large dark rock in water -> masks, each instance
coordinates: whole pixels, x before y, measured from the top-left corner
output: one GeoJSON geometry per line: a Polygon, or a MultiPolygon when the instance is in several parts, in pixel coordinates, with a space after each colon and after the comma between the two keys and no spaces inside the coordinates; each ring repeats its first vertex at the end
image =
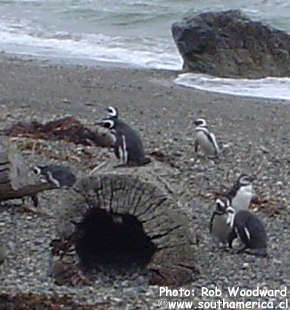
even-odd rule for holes
{"type": "Polygon", "coordinates": [[[172,33],[177,47],[183,58],[184,62],[183,67],[184,71],[189,71],[209,74],[224,77],[236,77],[259,78],[267,76],[290,76],[290,35],[282,31],[266,26],[259,22],[253,21],[242,15],[240,11],[236,10],[221,12],[212,12],[204,13],[192,18],[187,18],[172,25],[172,33]]]}

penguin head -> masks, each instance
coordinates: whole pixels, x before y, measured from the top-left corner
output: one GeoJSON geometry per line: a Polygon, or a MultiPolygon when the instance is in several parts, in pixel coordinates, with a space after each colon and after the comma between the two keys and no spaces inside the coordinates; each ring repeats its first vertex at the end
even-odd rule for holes
{"type": "Polygon", "coordinates": [[[246,174],[241,174],[238,178],[236,182],[234,184],[228,195],[232,200],[232,205],[236,210],[239,209],[248,209],[250,203],[253,197],[254,193],[253,185],[254,177],[250,176],[246,174]]]}
{"type": "Polygon", "coordinates": [[[53,165],[49,166],[38,166],[40,165],[33,167],[33,171],[36,175],[40,177],[40,181],[43,183],[51,183],[55,185],[56,187],[60,187],[60,184],[58,180],[54,178],[51,171],[51,167],[55,167],[53,165]]]}
{"type": "Polygon", "coordinates": [[[200,118],[196,120],[195,120],[194,124],[199,127],[206,127],[207,125],[206,120],[204,119],[200,118]]]}
{"type": "Polygon", "coordinates": [[[230,199],[226,197],[221,197],[216,199],[216,209],[215,211],[216,213],[222,215],[220,214],[224,214],[228,211],[227,210],[231,205],[230,199]]]}
{"type": "Polygon", "coordinates": [[[110,106],[107,108],[108,116],[109,118],[113,118],[117,119],[118,117],[118,112],[117,108],[113,107],[114,106],[110,106]]]}
{"type": "Polygon", "coordinates": [[[43,183],[46,183],[47,181],[46,175],[47,173],[47,166],[43,166],[37,165],[32,168],[33,173],[38,176],[40,177],[40,181],[43,183]]]}
{"type": "Polygon", "coordinates": [[[96,125],[98,125],[108,129],[114,129],[115,127],[115,121],[113,119],[107,118],[108,119],[104,119],[101,121],[96,123],[96,125]]]}
{"type": "Polygon", "coordinates": [[[245,186],[251,185],[253,182],[255,178],[246,174],[241,174],[238,179],[237,182],[240,187],[245,186]]]}

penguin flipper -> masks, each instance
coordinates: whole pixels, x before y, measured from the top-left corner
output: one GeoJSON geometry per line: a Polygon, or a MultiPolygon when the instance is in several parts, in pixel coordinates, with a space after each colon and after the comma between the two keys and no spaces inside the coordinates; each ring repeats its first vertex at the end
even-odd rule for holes
{"type": "Polygon", "coordinates": [[[213,133],[209,133],[208,136],[209,139],[212,143],[213,144],[215,149],[215,154],[217,158],[220,152],[219,146],[218,146],[215,135],[213,133]]]}
{"type": "Polygon", "coordinates": [[[118,146],[114,146],[114,153],[117,159],[120,159],[120,154],[119,147],[118,146]]]}
{"type": "Polygon", "coordinates": [[[150,163],[151,163],[151,158],[147,157],[143,157],[145,158],[140,162],[140,166],[146,165],[150,163]]]}
{"type": "Polygon", "coordinates": [[[122,164],[115,165],[114,168],[122,168],[131,167],[129,165],[125,163],[120,163],[122,164]]]}
{"type": "Polygon", "coordinates": [[[218,214],[214,211],[212,214],[211,218],[210,219],[209,225],[209,229],[210,235],[212,233],[213,225],[214,217],[218,214]]]}
{"type": "Polygon", "coordinates": [[[232,244],[233,240],[237,238],[237,235],[235,231],[233,229],[229,235],[228,240],[228,241],[229,248],[232,248],[232,244]]]}
{"type": "Polygon", "coordinates": [[[243,253],[247,248],[248,250],[248,246],[246,245],[244,245],[244,246],[239,249],[238,249],[236,253],[238,254],[243,253]]]}
{"type": "Polygon", "coordinates": [[[127,146],[126,139],[125,135],[122,135],[122,143],[120,147],[122,150],[122,154],[121,159],[124,164],[128,164],[128,151],[127,146]]]}
{"type": "Polygon", "coordinates": [[[243,223],[241,222],[236,224],[237,233],[242,242],[248,247],[250,247],[251,239],[252,237],[250,231],[251,231],[249,226],[247,224],[249,223],[245,222],[243,223]]]}
{"type": "Polygon", "coordinates": [[[196,154],[198,151],[199,144],[197,140],[196,140],[194,144],[194,150],[196,154]]]}
{"type": "Polygon", "coordinates": [[[144,160],[139,163],[131,162],[133,161],[128,161],[128,163],[122,163],[115,166],[113,167],[116,168],[120,168],[124,167],[122,168],[129,167],[137,167],[146,165],[150,163],[151,163],[151,159],[149,158],[145,158],[144,160]]]}
{"type": "Polygon", "coordinates": [[[247,251],[246,250],[250,248],[246,248],[244,251],[244,253],[258,257],[262,257],[267,258],[268,256],[266,249],[262,248],[264,249],[259,248],[261,249],[255,249],[256,251],[251,250],[247,251]]]}

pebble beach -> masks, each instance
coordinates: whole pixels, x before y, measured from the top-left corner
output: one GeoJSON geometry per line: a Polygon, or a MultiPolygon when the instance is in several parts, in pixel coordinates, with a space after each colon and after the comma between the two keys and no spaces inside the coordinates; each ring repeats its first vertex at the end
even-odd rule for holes
{"type": "MultiPolygon", "coordinates": [[[[186,213],[198,238],[199,246],[196,255],[196,263],[200,270],[200,275],[185,287],[196,292],[190,299],[196,306],[200,302],[220,300],[220,296],[202,296],[201,291],[203,287],[211,289],[220,288],[225,299],[231,300],[226,293],[228,287],[238,287],[251,290],[261,287],[278,290],[286,287],[290,297],[290,246],[289,231],[290,209],[290,100],[269,100],[225,95],[185,88],[173,83],[179,72],[171,71],[131,68],[101,63],[93,64],[67,64],[60,60],[53,61],[35,60],[28,57],[22,58],[2,53],[0,59],[0,130],[7,128],[19,121],[30,122],[34,120],[45,122],[67,116],[73,116],[92,130],[96,121],[102,119],[106,107],[110,105],[117,107],[122,118],[140,133],[147,154],[157,151],[165,155],[166,181],[175,192],[183,191],[181,210],[186,213]],[[215,197],[230,188],[239,174],[243,172],[258,175],[254,185],[256,196],[251,208],[264,224],[268,235],[268,258],[259,258],[245,254],[236,255],[227,250],[216,248],[208,231],[208,225],[215,197]],[[215,163],[194,154],[194,120],[201,117],[206,119],[223,150],[220,159],[215,163]]],[[[0,241],[8,246],[8,258],[0,267],[0,294],[28,293],[70,297],[80,305],[88,304],[97,309],[167,309],[166,303],[161,304],[160,287],[148,285],[148,274],[142,270],[113,277],[107,274],[96,275],[95,283],[86,287],[75,287],[57,286],[48,275],[50,260],[50,242],[55,234],[55,200],[62,196],[59,189],[40,194],[40,208],[45,214],[22,213],[14,206],[21,205],[21,201],[5,202],[0,208],[0,241]]],[[[85,174],[105,160],[110,160],[114,157],[108,150],[91,146],[87,147],[59,141],[40,141],[36,153],[32,155],[31,139],[27,138],[10,138],[10,142],[20,150],[29,164],[64,163],[80,174],[85,174]]],[[[278,304],[284,301],[286,296],[258,297],[263,301],[278,304]]],[[[254,309],[262,309],[261,305],[256,305],[254,309]]],[[[239,296],[240,301],[248,297],[239,296]]]]}

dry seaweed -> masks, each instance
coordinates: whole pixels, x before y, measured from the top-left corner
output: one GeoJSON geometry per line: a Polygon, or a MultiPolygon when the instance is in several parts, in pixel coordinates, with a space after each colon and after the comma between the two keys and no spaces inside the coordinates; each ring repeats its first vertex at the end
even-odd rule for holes
{"type": "Polygon", "coordinates": [[[1,134],[12,137],[28,137],[36,139],[55,140],[64,140],[68,142],[72,142],[76,144],[101,146],[105,147],[110,146],[110,138],[106,132],[94,132],[90,129],[85,127],[81,122],[77,120],[73,117],[65,117],[60,119],[52,121],[42,124],[36,121],[33,121],[29,123],[22,122],[18,122],[7,129],[2,130],[1,134]]]}

